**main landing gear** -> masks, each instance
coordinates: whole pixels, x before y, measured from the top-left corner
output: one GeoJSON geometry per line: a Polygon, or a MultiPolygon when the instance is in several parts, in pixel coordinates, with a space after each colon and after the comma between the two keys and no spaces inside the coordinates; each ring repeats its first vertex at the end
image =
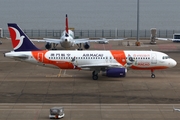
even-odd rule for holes
{"type": "Polygon", "coordinates": [[[92,74],[92,79],[94,80],[98,80],[98,72],[97,71],[93,71],[92,74]]]}
{"type": "Polygon", "coordinates": [[[78,43],[80,44],[77,44],[78,48],[78,50],[83,50],[82,47],[82,43],[78,43]]]}
{"type": "Polygon", "coordinates": [[[155,74],[154,73],[153,74],[154,70],[151,70],[151,78],[155,78],[155,74]]]}
{"type": "Polygon", "coordinates": [[[57,50],[56,46],[59,44],[53,43],[52,42],[52,47],[53,45],[52,50],[57,50]]]}

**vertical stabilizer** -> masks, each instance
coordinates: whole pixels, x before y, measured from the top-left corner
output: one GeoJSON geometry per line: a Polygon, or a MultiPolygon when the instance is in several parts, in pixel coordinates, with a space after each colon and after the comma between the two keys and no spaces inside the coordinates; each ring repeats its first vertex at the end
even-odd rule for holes
{"type": "Polygon", "coordinates": [[[39,50],[30,40],[28,37],[21,29],[16,23],[8,23],[8,27],[12,43],[12,44],[14,51],[32,51],[39,50]]]}
{"type": "Polygon", "coordinates": [[[68,33],[68,17],[66,13],[66,22],[65,20],[66,24],[66,29],[65,27],[66,30],[67,35],[68,33]]]}

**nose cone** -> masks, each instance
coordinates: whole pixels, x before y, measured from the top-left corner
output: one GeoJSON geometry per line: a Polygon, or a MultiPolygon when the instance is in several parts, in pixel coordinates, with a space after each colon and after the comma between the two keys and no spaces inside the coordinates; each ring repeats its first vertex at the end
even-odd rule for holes
{"type": "Polygon", "coordinates": [[[7,57],[8,55],[8,53],[4,53],[4,57],[7,57]]]}
{"type": "Polygon", "coordinates": [[[177,63],[174,59],[170,59],[172,60],[169,62],[169,67],[173,67],[177,65],[177,63]]]}
{"type": "Polygon", "coordinates": [[[4,53],[4,57],[11,57],[11,52],[6,52],[8,53],[4,53]]]}

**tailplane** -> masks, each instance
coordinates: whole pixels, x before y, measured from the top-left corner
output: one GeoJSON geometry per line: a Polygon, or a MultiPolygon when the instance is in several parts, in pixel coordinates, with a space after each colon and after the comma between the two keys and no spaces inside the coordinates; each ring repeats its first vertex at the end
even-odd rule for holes
{"type": "Polygon", "coordinates": [[[12,44],[14,51],[32,51],[41,50],[39,49],[32,43],[28,37],[21,29],[16,23],[8,23],[8,27],[12,43],[12,44]]]}

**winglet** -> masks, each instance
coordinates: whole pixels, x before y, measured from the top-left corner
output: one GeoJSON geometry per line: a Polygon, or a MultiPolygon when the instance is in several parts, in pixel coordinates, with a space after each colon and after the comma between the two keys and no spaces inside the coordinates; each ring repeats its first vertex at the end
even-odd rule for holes
{"type": "Polygon", "coordinates": [[[16,23],[8,23],[8,27],[12,43],[12,44],[14,51],[32,51],[41,50],[39,49],[32,43],[28,37],[21,29],[16,23]]]}
{"type": "Polygon", "coordinates": [[[66,32],[68,35],[68,17],[66,13],[66,25],[65,30],[66,28],[66,32]]]}

